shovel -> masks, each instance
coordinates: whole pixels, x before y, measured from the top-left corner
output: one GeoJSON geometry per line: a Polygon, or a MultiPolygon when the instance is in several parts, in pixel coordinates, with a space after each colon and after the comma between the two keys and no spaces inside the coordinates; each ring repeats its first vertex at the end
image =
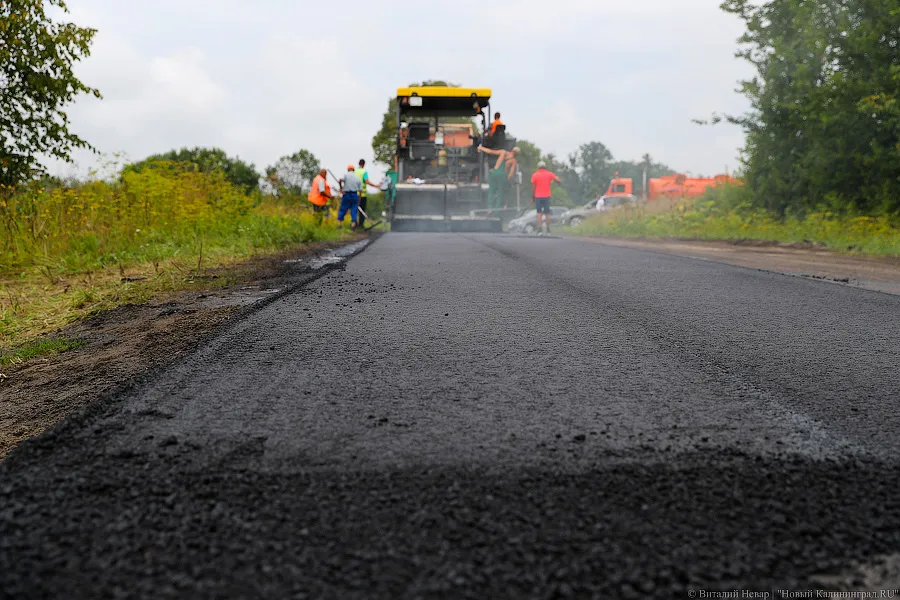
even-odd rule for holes
{"type": "MultiPolygon", "coordinates": [[[[364,231],[369,231],[383,222],[379,219],[367,227],[363,227],[364,231]]],[[[361,207],[358,207],[359,212],[364,216],[366,220],[371,222],[371,219],[361,207]]]]}

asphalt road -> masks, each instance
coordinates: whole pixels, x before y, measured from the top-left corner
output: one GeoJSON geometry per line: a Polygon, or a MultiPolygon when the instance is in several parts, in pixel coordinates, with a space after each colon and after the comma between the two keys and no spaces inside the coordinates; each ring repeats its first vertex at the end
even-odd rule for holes
{"type": "Polygon", "coordinates": [[[675,256],[559,239],[439,234],[387,234],[341,269],[263,307],[167,371],[17,449],[0,467],[0,598],[688,598],[691,590],[807,590],[819,585],[876,585],[828,578],[900,550],[900,297],[675,256]]]}

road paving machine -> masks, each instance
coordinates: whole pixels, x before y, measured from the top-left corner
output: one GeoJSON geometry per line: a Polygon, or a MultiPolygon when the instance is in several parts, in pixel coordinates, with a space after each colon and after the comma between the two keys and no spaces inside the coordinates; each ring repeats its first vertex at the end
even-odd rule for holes
{"type": "Polygon", "coordinates": [[[490,105],[491,90],[478,88],[438,87],[408,87],[397,90],[397,155],[395,167],[397,181],[386,210],[392,231],[461,232],[502,232],[501,218],[487,211],[488,187],[488,171],[496,161],[496,157],[476,151],[479,145],[499,149],[513,149],[516,140],[506,136],[502,124],[492,136],[484,135],[491,130],[490,105]]]}

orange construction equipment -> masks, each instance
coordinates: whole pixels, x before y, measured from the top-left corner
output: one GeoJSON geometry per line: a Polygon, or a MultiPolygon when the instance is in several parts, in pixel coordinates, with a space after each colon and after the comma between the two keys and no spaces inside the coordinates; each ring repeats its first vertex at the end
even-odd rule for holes
{"type": "Polygon", "coordinates": [[[605,195],[610,197],[621,196],[626,196],[633,195],[633,183],[631,178],[619,178],[617,177],[612,180],[608,189],[605,195]]]}
{"type": "MultiPolygon", "coordinates": [[[[660,197],[673,198],[690,198],[700,196],[708,189],[725,184],[741,185],[741,181],[726,175],[720,175],[710,178],[692,178],[682,174],[677,174],[649,179],[648,184],[647,199],[651,201],[660,197]]],[[[629,178],[614,178],[611,183],[605,195],[611,197],[633,195],[633,181],[629,178]]]]}

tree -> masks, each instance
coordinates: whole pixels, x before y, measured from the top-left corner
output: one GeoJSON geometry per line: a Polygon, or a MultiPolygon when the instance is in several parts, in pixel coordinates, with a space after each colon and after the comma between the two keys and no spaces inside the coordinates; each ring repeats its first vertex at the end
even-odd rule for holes
{"type": "Polygon", "coordinates": [[[73,73],[73,64],[90,55],[90,45],[97,30],[79,27],[71,23],[54,22],[45,12],[49,6],[69,12],[63,0],[4,0],[0,5],[0,131],[3,139],[0,148],[0,183],[9,186],[15,185],[43,171],[38,158],[43,155],[71,162],[71,151],[81,148],[93,149],[87,142],[70,131],[68,118],[63,109],[78,95],[87,94],[100,98],[99,91],[84,84],[73,73]]]}
{"type": "Polygon", "coordinates": [[[747,0],[726,0],[720,7],[744,20],[746,31],[739,41],[744,45],[737,55],[752,64],[757,75],[742,83],[741,91],[750,100],[751,108],[746,114],[726,118],[743,127],[747,135],[744,157],[745,178],[752,202],[779,215],[823,208],[842,211],[900,213],[900,181],[897,177],[897,166],[900,162],[900,114],[895,107],[900,95],[900,67],[896,63],[900,37],[900,11],[895,0],[770,0],[763,3],[747,0]]]}
{"type": "Polygon", "coordinates": [[[375,162],[393,167],[395,161],[397,150],[397,137],[398,133],[397,122],[398,117],[396,101],[393,99],[388,100],[388,108],[384,114],[381,127],[372,139],[372,145],[375,162]]]}
{"type": "Polygon", "coordinates": [[[311,182],[320,171],[320,161],[313,153],[305,149],[301,149],[293,154],[279,159],[274,166],[269,167],[266,172],[266,178],[277,193],[298,194],[308,190],[311,182]]]}
{"type": "Polygon", "coordinates": [[[518,166],[522,173],[524,182],[529,182],[533,173],[537,170],[537,165],[542,159],[542,150],[529,141],[524,139],[517,139],[516,144],[521,150],[517,158],[518,166]]]}
{"type": "Polygon", "coordinates": [[[126,166],[127,170],[138,172],[162,162],[177,163],[190,166],[202,172],[222,171],[229,182],[247,192],[258,188],[260,175],[253,164],[249,164],[236,157],[229,157],[224,150],[217,148],[204,148],[196,147],[191,149],[184,148],[150,156],[142,161],[126,166]]]}
{"type": "Polygon", "coordinates": [[[592,199],[606,191],[614,174],[612,163],[613,156],[607,147],[599,142],[589,142],[580,146],[575,152],[569,155],[567,168],[560,175],[569,194],[576,202],[581,203],[592,199]]]}

